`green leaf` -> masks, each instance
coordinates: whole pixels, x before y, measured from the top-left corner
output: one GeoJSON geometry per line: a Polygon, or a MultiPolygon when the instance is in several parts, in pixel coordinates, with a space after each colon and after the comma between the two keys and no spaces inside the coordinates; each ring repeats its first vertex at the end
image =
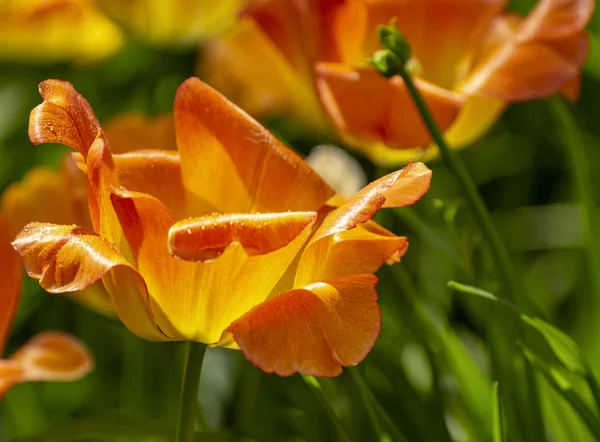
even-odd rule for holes
{"type": "Polygon", "coordinates": [[[170,441],[175,430],[166,422],[143,419],[113,414],[72,421],[67,424],[48,429],[32,436],[13,439],[12,442],[59,442],[101,440],[114,440],[148,441],[170,441]]]}

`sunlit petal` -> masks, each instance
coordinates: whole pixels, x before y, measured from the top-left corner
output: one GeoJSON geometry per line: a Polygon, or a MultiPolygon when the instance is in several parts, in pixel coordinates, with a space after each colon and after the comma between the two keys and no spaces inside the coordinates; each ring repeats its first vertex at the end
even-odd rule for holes
{"type": "Polygon", "coordinates": [[[234,213],[269,212],[289,210],[310,211],[319,209],[333,192],[316,173],[294,153],[279,142],[263,127],[219,93],[196,78],[190,78],[180,86],[175,102],[174,111],[178,147],[180,152],[184,185],[196,195],[209,203],[216,211],[234,213]]]}
{"type": "Polygon", "coordinates": [[[39,223],[31,223],[24,227],[13,242],[13,246],[20,255],[29,276],[40,280],[40,285],[46,290],[52,293],[63,293],[85,289],[103,278],[106,285],[111,286],[115,290],[108,289],[115,309],[126,326],[139,335],[148,339],[159,340],[165,339],[164,335],[156,328],[148,304],[145,283],[138,273],[116,249],[113,245],[87,228],[39,223]]]}
{"type": "Polygon", "coordinates": [[[343,366],[353,366],[363,360],[374,345],[380,331],[381,319],[375,287],[378,279],[372,275],[360,275],[328,282],[314,284],[278,295],[259,305],[230,325],[227,330],[250,361],[266,372],[286,376],[299,372],[306,375],[327,376],[336,376],[340,374],[343,366]]]}
{"type": "Polygon", "coordinates": [[[150,149],[161,150],[177,150],[173,118],[169,113],[152,118],[138,113],[130,113],[116,116],[110,119],[103,127],[104,132],[107,139],[110,143],[111,151],[115,154],[129,152],[137,150],[146,150],[150,149]]]}
{"type": "Polygon", "coordinates": [[[287,245],[301,233],[316,217],[316,212],[282,212],[284,213],[238,214],[217,214],[186,220],[175,224],[169,231],[169,249],[172,254],[185,260],[202,261],[217,258],[233,241],[238,242],[249,256],[266,254],[287,245]]]}

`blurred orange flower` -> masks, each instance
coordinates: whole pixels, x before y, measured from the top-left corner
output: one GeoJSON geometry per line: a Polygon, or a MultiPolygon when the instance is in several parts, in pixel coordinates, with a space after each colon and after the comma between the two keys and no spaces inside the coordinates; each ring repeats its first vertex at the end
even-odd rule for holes
{"type": "Polygon", "coordinates": [[[139,37],[159,46],[171,45],[188,46],[195,44],[209,36],[217,34],[231,26],[239,9],[251,0],[221,0],[217,1],[199,0],[97,0],[99,4],[113,19],[139,37]]]}
{"type": "Polygon", "coordinates": [[[96,6],[94,0],[0,0],[0,58],[29,61],[44,62],[66,61],[93,62],[113,54],[123,44],[123,34],[96,6]]]}
{"type": "Polygon", "coordinates": [[[49,292],[66,292],[85,289],[101,278],[123,323],[136,334],[151,341],[188,340],[241,349],[247,358],[265,371],[287,376],[297,371],[309,375],[336,376],[343,366],[357,365],[369,352],[379,333],[381,320],[373,273],[385,262],[398,262],[409,246],[405,237],[397,237],[370,220],[381,207],[399,207],[416,202],[429,188],[431,171],[421,163],[411,164],[370,184],[337,208],[326,205],[334,192],[299,158],[250,117],[200,80],[193,78],[180,85],[173,109],[178,152],[151,150],[114,154],[88,103],[67,83],[51,79],[39,85],[44,102],[31,112],[30,137],[35,144],[61,142],[77,150],[77,163],[86,175],[93,230],[81,226],[40,223],[27,224],[13,243],[31,275],[49,292]]]}
{"type": "MultiPolygon", "coordinates": [[[[88,199],[85,178],[74,162],[70,155],[65,155],[59,170],[42,167],[35,168],[28,172],[21,182],[10,184],[0,196],[0,212],[11,225],[13,231],[18,232],[27,224],[33,221],[61,224],[73,224],[92,228],[88,207],[88,199]]],[[[107,122],[104,132],[110,136],[112,149],[116,152],[123,153],[136,149],[157,149],[176,150],[172,115],[163,115],[153,118],[148,118],[139,114],[125,114],[113,118],[107,122]]],[[[98,312],[108,316],[116,316],[110,297],[101,284],[95,284],[80,292],[72,293],[72,298],[98,312]]],[[[5,238],[8,243],[14,238],[5,238]]]]}
{"type": "MultiPolygon", "coordinates": [[[[84,376],[92,370],[94,364],[92,357],[82,343],[66,334],[59,332],[45,332],[34,337],[23,346],[8,359],[0,359],[0,399],[8,389],[17,384],[30,381],[67,381],[76,380],[84,376]]],[[[21,267],[18,256],[9,244],[14,237],[12,227],[5,218],[0,215],[0,260],[3,274],[0,280],[0,344],[0,357],[4,350],[18,305],[21,287],[21,267]]]]}
{"type": "Polygon", "coordinates": [[[412,46],[413,57],[409,64],[417,85],[452,146],[461,147],[479,138],[499,117],[508,103],[550,96],[559,91],[574,100],[578,97],[580,80],[579,73],[588,53],[588,37],[584,29],[593,12],[594,0],[542,0],[526,18],[504,13],[505,0],[303,0],[288,2],[281,0],[266,0],[248,10],[237,29],[210,44],[201,66],[210,80],[221,86],[233,100],[261,117],[284,112],[319,120],[321,114],[312,91],[315,81],[321,103],[343,139],[380,164],[398,164],[416,158],[429,158],[437,154],[435,147],[424,151],[432,141],[400,77],[384,79],[366,62],[379,47],[376,27],[395,17],[397,26],[412,46]]]}

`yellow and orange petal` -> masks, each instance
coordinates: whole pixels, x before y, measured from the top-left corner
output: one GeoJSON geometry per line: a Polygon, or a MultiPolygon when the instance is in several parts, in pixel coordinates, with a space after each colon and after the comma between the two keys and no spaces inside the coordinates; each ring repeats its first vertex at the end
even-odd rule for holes
{"type": "Polygon", "coordinates": [[[13,242],[13,247],[21,257],[29,276],[40,280],[40,285],[46,290],[52,293],[62,293],[83,290],[103,278],[118,315],[128,328],[140,336],[152,340],[163,340],[167,338],[156,328],[148,301],[148,296],[145,283],[139,274],[116,249],[113,245],[87,228],[72,226],[55,225],[46,223],[31,223],[24,227],[13,242]]]}
{"type": "Polygon", "coordinates": [[[119,28],[106,17],[95,5],[95,1],[83,0],[22,0],[16,1],[0,2],[0,58],[25,61],[42,62],[73,61],[83,63],[96,62],[115,53],[123,44],[124,38],[119,28]]]}
{"type": "MultiPolygon", "coordinates": [[[[342,135],[350,138],[354,145],[359,145],[366,143],[382,143],[393,149],[404,149],[429,146],[431,138],[401,78],[397,76],[388,80],[371,68],[352,69],[344,65],[325,63],[319,63],[316,68],[317,72],[317,84],[321,99],[325,108],[342,135]]],[[[416,77],[415,83],[429,106],[440,128],[445,131],[456,119],[465,101],[464,97],[436,86],[416,77]]]]}
{"type": "Polygon", "coordinates": [[[11,242],[14,238],[15,232],[12,226],[4,216],[0,213],[0,261],[2,264],[2,277],[0,277],[0,316],[0,357],[8,339],[10,331],[17,308],[20,296],[22,275],[18,256],[11,247],[11,242]]]}
{"type": "Polygon", "coordinates": [[[227,330],[249,360],[264,371],[282,376],[289,376],[297,372],[307,375],[330,377],[340,375],[343,366],[354,366],[365,358],[375,343],[381,329],[381,318],[375,287],[378,279],[373,275],[360,275],[337,280],[313,284],[278,295],[257,306],[231,324],[227,330]]]}
{"type": "Polygon", "coordinates": [[[94,359],[83,343],[65,333],[57,332],[45,332],[36,336],[29,341],[7,360],[0,360],[0,399],[10,387],[20,383],[32,381],[58,381],[62,382],[78,380],[88,374],[94,367],[94,359]]]}
{"type": "Polygon", "coordinates": [[[351,270],[364,272],[371,271],[393,256],[400,257],[404,252],[407,245],[405,238],[390,237],[386,231],[364,224],[370,220],[380,208],[401,207],[415,203],[429,189],[432,172],[422,163],[411,163],[403,169],[381,178],[367,186],[336,209],[329,213],[305,249],[299,262],[294,286],[299,287],[324,279],[324,273],[336,277],[349,275],[333,258],[339,258],[339,254],[345,254],[346,260],[355,262],[351,270]],[[361,256],[361,244],[372,248],[370,253],[361,256]],[[357,241],[357,243],[344,244],[344,239],[357,241]],[[358,226],[365,230],[352,232],[358,226]]]}
{"type": "Polygon", "coordinates": [[[128,113],[113,117],[103,125],[104,134],[110,143],[111,151],[115,154],[125,153],[138,150],[177,150],[173,118],[170,114],[165,114],[154,117],[150,117],[136,113],[128,113]]]}
{"type": "MultiPolygon", "coordinates": [[[[169,230],[176,221],[161,202],[148,195],[122,191],[114,191],[112,201],[132,251],[137,268],[144,278],[149,290],[149,300],[157,323],[163,332],[174,339],[194,340],[214,345],[218,342],[225,328],[253,306],[265,300],[311,233],[314,220],[309,221],[287,245],[268,253],[249,256],[239,242],[233,241],[217,258],[203,262],[188,262],[171,256],[167,248],[169,230]]],[[[259,243],[266,244],[266,240],[257,239],[259,243]]],[[[214,230],[220,230],[217,222],[214,230]]]]}
{"type": "Polygon", "coordinates": [[[318,210],[333,193],[327,184],[300,158],[276,139],[263,127],[222,95],[196,78],[191,78],[182,84],[177,93],[174,108],[174,114],[178,147],[181,157],[183,183],[205,207],[199,207],[198,214],[214,212],[229,213],[274,212],[289,210],[304,211],[318,210]]]}

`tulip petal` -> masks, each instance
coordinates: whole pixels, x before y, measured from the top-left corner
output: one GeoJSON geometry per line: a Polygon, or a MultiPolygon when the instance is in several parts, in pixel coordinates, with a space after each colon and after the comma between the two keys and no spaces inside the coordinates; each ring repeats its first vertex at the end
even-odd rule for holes
{"type": "Polygon", "coordinates": [[[362,361],[372,348],[380,332],[381,318],[375,287],[378,279],[373,275],[360,275],[328,282],[314,284],[278,295],[257,306],[229,326],[228,330],[247,358],[265,372],[288,376],[297,372],[307,375],[329,377],[340,375],[343,366],[353,366],[362,361]]]}
{"type": "Polygon", "coordinates": [[[133,254],[137,267],[148,285],[152,310],[161,329],[168,335],[177,339],[194,340],[215,345],[226,327],[234,320],[267,298],[277,283],[310,235],[315,220],[310,221],[289,244],[265,255],[248,256],[239,242],[234,241],[215,259],[203,262],[189,262],[171,256],[167,247],[169,230],[176,220],[161,202],[148,195],[114,189],[112,200],[133,254]]]}
{"type": "Polygon", "coordinates": [[[13,246],[22,259],[29,276],[40,280],[40,284],[47,292],[60,293],[84,290],[102,278],[110,294],[114,306],[121,319],[128,328],[140,336],[152,340],[165,340],[166,338],[156,327],[148,304],[146,287],[144,281],[138,273],[116,249],[113,245],[87,228],[75,226],[66,226],[43,223],[30,223],[21,231],[13,242],[13,246]]]}
{"type": "Polygon", "coordinates": [[[29,137],[33,144],[54,143],[64,144],[78,151],[85,157],[90,146],[96,138],[100,130],[100,126],[89,104],[73,87],[70,83],[58,80],[47,80],[39,84],[39,90],[44,102],[33,109],[30,115],[29,130],[29,137]]]}
{"type": "Polygon", "coordinates": [[[90,372],[94,366],[94,361],[92,356],[84,345],[78,340],[64,333],[58,332],[44,332],[31,339],[12,356],[9,360],[19,363],[23,370],[21,381],[73,381],[81,378],[90,372]]]}
{"type": "Polygon", "coordinates": [[[286,246],[300,234],[316,217],[316,212],[284,212],[265,214],[216,214],[187,220],[176,223],[169,231],[169,247],[170,253],[182,259],[190,261],[203,261],[213,259],[222,254],[225,249],[233,242],[238,242],[249,256],[265,254],[286,246]]]}
{"type": "Polygon", "coordinates": [[[181,175],[180,157],[176,151],[145,150],[113,155],[119,183],[122,187],[135,192],[140,192],[149,194],[160,200],[178,218],[183,218],[186,214],[187,205],[186,194],[181,175]]]}
{"type": "Polygon", "coordinates": [[[14,361],[0,359],[0,400],[9,389],[16,384],[18,384],[23,375],[23,371],[22,365],[14,361]]]}
{"type": "Polygon", "coordinates": [[[112,118],[105,124],[103,129],[107,140],[110,142],[111,151],[115,154],[124,153],[139,150],[177,150],[176,144],[173,117],[167,114],[162,115],[152,118],[141,114],[131,113],[117,116],[112,118]]]}
{"type": "MultiPolygon", "coordinates": [[[[428,146],[432,140],[416,108],[404,83],[400,77],[386,79],[371,68],[352,69],[344,65],[329,63],[318,63],[317,68],[317,85],[323,105],[342,135],[349,139],[350,143],[360,146],[367,142],[373,143],[380,142],[393,149],[403,149],[428,146]]],[[[465,101],[464,97],[415,77],[415,84],[425,99],[432,113],[441,130],[445,130],[453,123],[465,101]]]]}
{"type": "Polygon", "coordinates": [[[593,9],[593,0],[542,0],[530,14],[498,48],[481,61],[465,80],[457,86],[457,90],[468,94],[489,96],[508,101],[521,101],[546,97],[559,91],[577,77],[589,53],[589,39],[583,28],[589,20],[593,9]],[[530,63],[533,58],[536,62],[530,63]]]}
{"type": "Polygon", "coordinates": [[[2,263],[2,276],[0,279],[0,309],[0,355],[1,355],[9,335],[20,297],[22,273],[18,256],[11,247],[11,242],[14,238],[13,228],[6,218],[0,214],[0,263],[2,263]]]}
{"type": "Polygon", "coordinates": [[[180,86],[175,102],[174,111],[177,141],[182,160],[182,175],[185,186],[198,197],[202,198],[218,211],[224,213],[277,212],[288,210],[301,211],[318,210],[333,193],[327,184],[294,153],[279,142],[262,126],[216,91],[196,78],[190,78],[180,86]]]}
{"type": "Polygon", "coordinates": [[[339,207],[329,213],[305,249],[300,259],[294,284],[297,287],[323,280],[330,274],[347,276],[352,271],[374,271],[388,259],[401,256],[407,246],[405,238],[390,237],[383,230],[363,225],[370,220],[380,208],[401,207],[415,203],[429,189],[432,172],[422,163],[411,163],[404,168],[374,181],[339,207]],[[356,232],[351,231],[358,226],[364,229],[356,232]],[[351,265],[346,269],[342,268],[341,263],[351,265]],[[374,248],[366,253],[367,245],[374,248]],[[361,255],[361,242],[365,247],[361,255]],[[346,240],[350,240],[349,244],[344,244],[346,240]]]}
{"type": "Polygon", "coordinates": [[[367,2],[369,22],[367,29],[372,30],[367,35],[365,54],[372,54],[379,46],[375,29],[377,25],[388,23],[391,18],[396,17],[395,24],[410,44],[414,55],[422,69],[421,75],[431,83],[450,89],[461,76],[464,70],[461,64],[471,53],[489,23],[503,8],[507,0],[469,0],[451,1],[429,0],[376,0],[367,2]]]}

